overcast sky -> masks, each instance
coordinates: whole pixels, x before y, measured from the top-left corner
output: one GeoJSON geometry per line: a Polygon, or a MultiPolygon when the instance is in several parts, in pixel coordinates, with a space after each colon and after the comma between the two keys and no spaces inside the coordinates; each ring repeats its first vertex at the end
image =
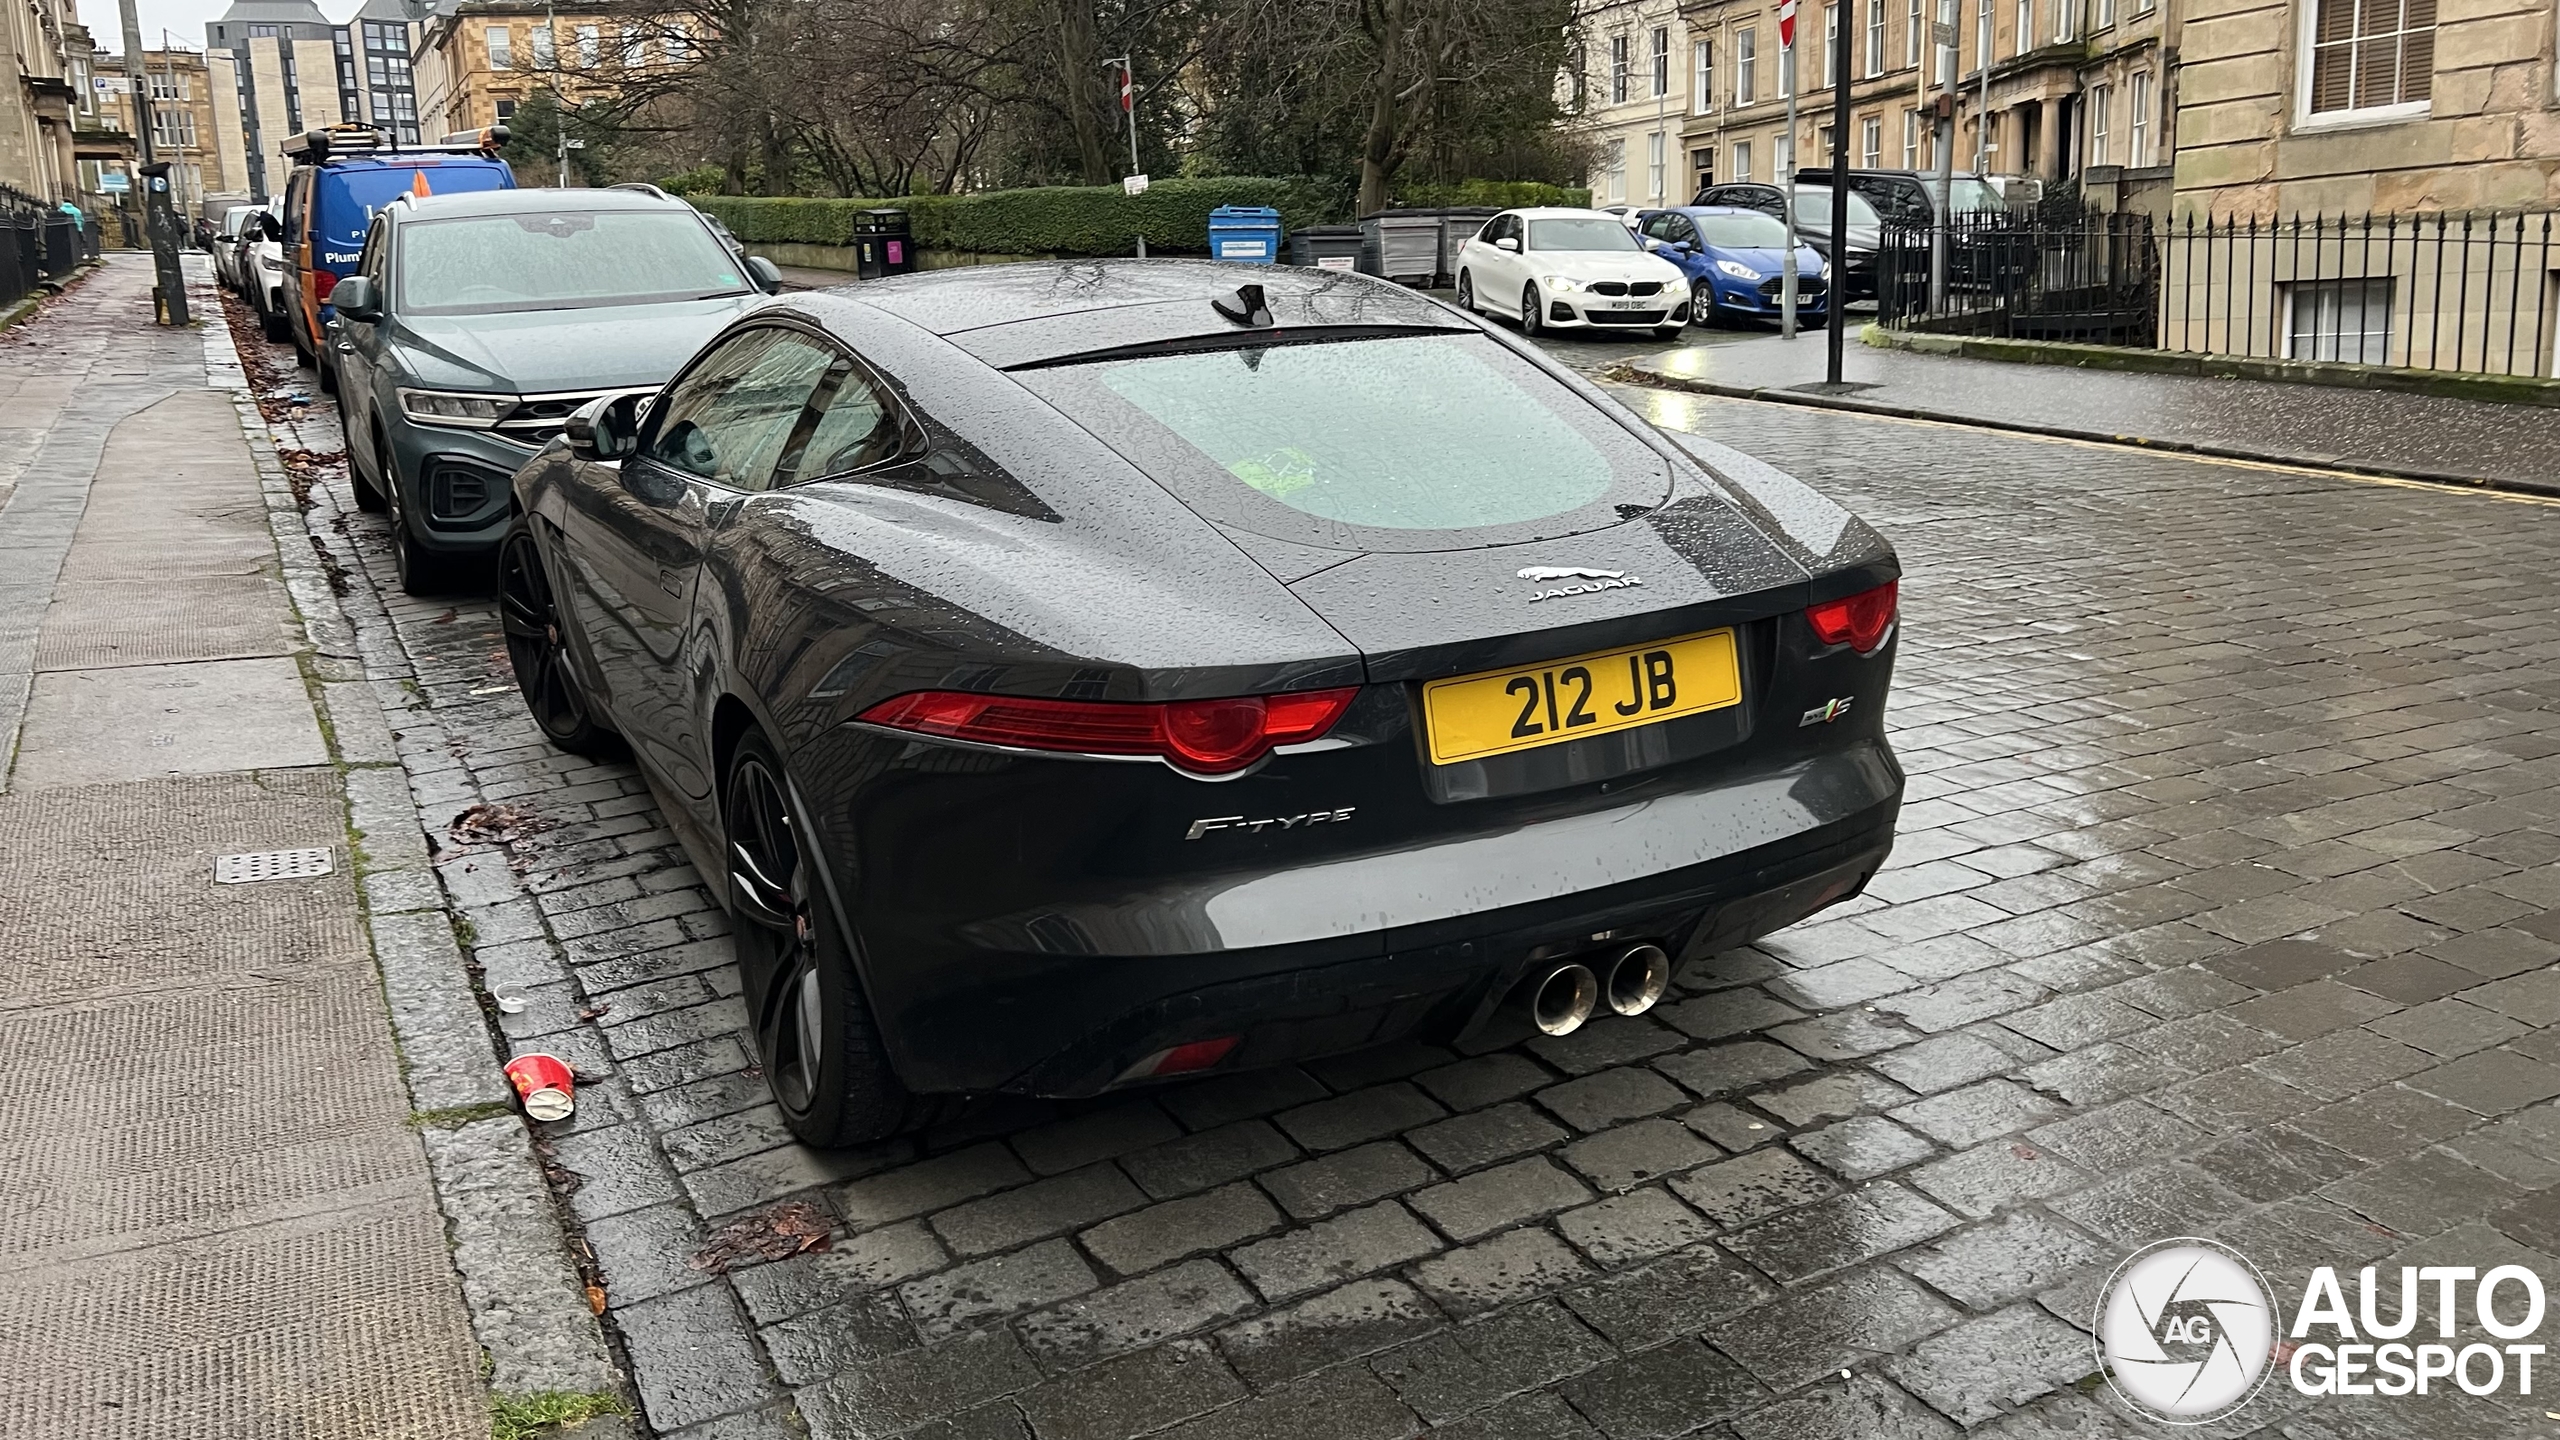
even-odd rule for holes
{"type": "MultiPolygon", "coordinates": [[[[230,0],[135,0],[146,50],[163,48],[162,32],[165,28],[177,48],[200,50],[205,46],[205,26],[229,8],[230,0]]],[[[99,50],[120,53],[123,49],[121,13],[116,0],[78,0],[79,19],[90,29],[99,50]]],[[[333,20],[342,21],[353,14],[363,0],[320,0],[320,9],[333,20]]]]}

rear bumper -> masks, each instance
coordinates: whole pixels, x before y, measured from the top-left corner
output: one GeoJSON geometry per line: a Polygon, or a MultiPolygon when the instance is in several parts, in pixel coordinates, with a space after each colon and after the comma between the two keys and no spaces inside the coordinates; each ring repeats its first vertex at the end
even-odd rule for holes
{"type": "Polygon", "coordinates": [[[1699,791],[1654,796],[1623,807],[1386,856],[1265,873],[1219,889],[1145,895],[968,925],[964,935],[864,934],[865,976],[901,1077],[916,1090],[1088,1095],[1107,1088],[1138,1058],[1193,1040],[1242,1035],[1222,1070],[1301,1060],[1409,1036],[1445,1041],[1483,1029],[1531,965],[1607,943],[1652,939],[1683,959],[1743,944],[1857,892],[1889,854],[1903,777],[1879,741],[1699,791]]]}

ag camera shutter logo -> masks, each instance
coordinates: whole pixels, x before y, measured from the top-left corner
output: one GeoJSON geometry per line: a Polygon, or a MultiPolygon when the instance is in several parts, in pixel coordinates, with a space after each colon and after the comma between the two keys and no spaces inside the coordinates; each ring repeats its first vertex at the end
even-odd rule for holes
{"type": "Polygon", "coordinates": [[[2237,1252],[2208,1239],[2183,1237],[2158,1242],[2137,1252],[2116,1269],[2100,1302],[2095,1331],[2100,1362],[2118,1396],[2141,1412],[2169,1424],[2194,1425],[2221,1419],[2247,1403],[2265,1381],[2282,1320],[2257,1269],[2237,1252]]]}

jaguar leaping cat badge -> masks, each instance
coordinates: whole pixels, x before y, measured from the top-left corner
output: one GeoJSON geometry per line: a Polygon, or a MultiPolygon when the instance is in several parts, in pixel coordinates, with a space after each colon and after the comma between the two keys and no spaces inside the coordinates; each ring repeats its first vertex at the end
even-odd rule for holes
{"type": "Polygon", "coordinates": [[[1528,566],[1515,572],[1519,578],[1537,582],[1580,579],[1583,583],[1538,590],[1530,597],[1533,604],[1547,599],[1641,585],[1641,580],[1625,571],[1585,567],[1557,566],[1528,566]]]}

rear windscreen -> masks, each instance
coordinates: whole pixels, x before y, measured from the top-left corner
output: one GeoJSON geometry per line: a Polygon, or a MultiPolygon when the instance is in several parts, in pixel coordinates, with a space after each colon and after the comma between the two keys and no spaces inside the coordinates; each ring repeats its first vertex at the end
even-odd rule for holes
{"type": "Polygon", "coordinates": [[[1622,507],[1653,508],[1667,495],[1668,471],[1662,460],[1579,394],[1486,336],[1454,332],[1160,355],[1017,372],[1016,378],[1132,459],[1199,512],[1257,534],[1346,549],[1425,550],[1508,543],[1599,528],[1622,519],[1622,507]]]}

